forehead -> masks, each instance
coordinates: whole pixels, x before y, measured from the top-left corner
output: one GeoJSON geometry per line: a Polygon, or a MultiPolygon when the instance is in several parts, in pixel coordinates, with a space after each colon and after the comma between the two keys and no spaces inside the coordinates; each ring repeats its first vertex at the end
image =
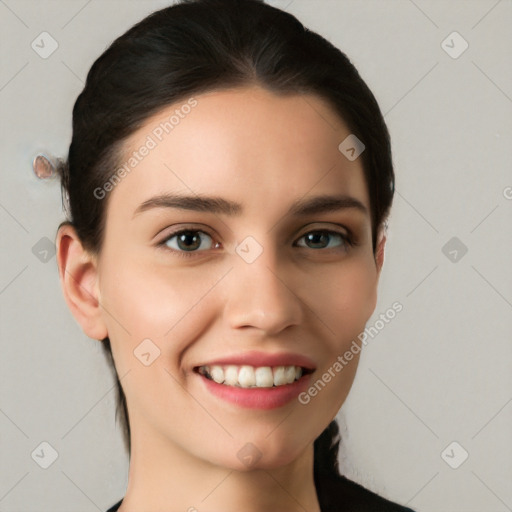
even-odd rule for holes
{"type": "Polygon", "coordinates": [[[244,211],[260,211],[263,204],[278,215],[280,208],[306,195],[341,193],[354,196],[369,208],[361,160],[350,161],[339,151],[338,146],[351,132],[326,101],[314,95],[279,95],[255,86],[204,93],[169,106],[150,118],[127,142],[122,164],[127,172],[111,192],[109,208],[132,214],[139,204],[153,196],[167,192],[222,196],[245,204],[244,211]]]}

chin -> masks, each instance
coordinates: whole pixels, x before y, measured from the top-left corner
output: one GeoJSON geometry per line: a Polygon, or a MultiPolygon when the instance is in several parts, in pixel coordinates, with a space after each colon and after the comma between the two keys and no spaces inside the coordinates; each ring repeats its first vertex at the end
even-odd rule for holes
{"type": "Polygon", "coordinates": [[[236,457],[231,468],[243,472],[258,470],[274,470],[288,465],[292,463],[303,454],[309,442],[305,439],[301,440],[295,440],[289,435],[286,440],[278,438],[270,440],[264,436],[259,440],[245,443],[237,451],[236,457]]]}

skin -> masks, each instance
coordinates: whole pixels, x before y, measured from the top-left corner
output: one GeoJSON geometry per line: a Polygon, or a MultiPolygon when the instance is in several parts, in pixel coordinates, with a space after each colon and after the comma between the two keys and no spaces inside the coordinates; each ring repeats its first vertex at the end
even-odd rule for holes
{"type": "MultiPolygon", "coordinates": [[[[97,340],[110,337],[115,364],[126,396],[131,430],[131,454],[128,489],[120,511],[237,511],[320,510],[313,479],[313,442],[340,410],[353,382],[359,358],[358,354],[305,406],[295,399],[284,406],[268,410],[247,409],[228,403],[210,394],[192,368],[219,357],[251,351],[300,353],[309,357],[317,367],[310,381],[314,382],[351,346],[375,309],[385,238],[381,235],[376,253],[372,250],[368,195],[360,157],[351,163],[337,148],[351,132],[325,101],[313,95],[278,96],[255,85],[197,95],[197,106],[109,193],[104,244],[99,255],[85,252],[72,226],[62,226],[57,237],[59,272],[67,304],[87,336],[97,340]],[[146,200],[162,192],[217,196],[241,203],[243,211],[239,216],[157,207],[134,215],[135,210],[146,200]],[[293,201],[325,194],[343,194],[359,200],[367,209],[367,213],[351,208],[297,217],[286,213],[293,201]],[[187,259],[170,250],[186,252],[171,232],[186,228],[203,231],[203,240],[187,259]],[[138,345],[148,337],[160,349],[160,356],[148,367],[133,355],[138,345]],[[250,265],[234,250],[247,236],[252,236],[264,250],[250,265]],[[357,245],[350,247],[337,234],[309,244],[305,234],[324,229],[352,233],[357,245]],[[248,468],[236,454],[247,443],[255,444],[262,456],[248,468]],[[168,247],[156,245],[167,238],[168,247]]],[[[180,105],[172,105],[150,119],[126,142],[127,155],[144,144],[147,136],[180,105]]]]}

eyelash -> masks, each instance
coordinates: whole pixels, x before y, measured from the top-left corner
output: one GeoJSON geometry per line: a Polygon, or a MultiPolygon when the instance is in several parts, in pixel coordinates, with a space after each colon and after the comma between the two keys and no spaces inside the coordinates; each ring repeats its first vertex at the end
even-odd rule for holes
{"type": "MultiPolygon", "coordinates": [[[[193,257],[199,253],[206,251],[185,251],[173,249],[167,246],[166,243],[173,238],[184,233],[202,233],[208,235],[213,241],[214,237],[206,231],[198,229],[182,229],[172,233],[160,242],[158,242],[157,246],[162,249],[168,251],[181,257],[188,258],[193,257]]],[[[357,245],[351,235],[328,229],[315,229],[305,233],[297,240],[299,240],[312,233],[318,234],[319,233],[339,236],[342,240],[345,246],[328,249],[310,249],[315,251],[322,250],[339,250],[347,252],[351,248],[357,245]]],[[[300,247],[303,249],[308,249],[308,247],[300,247]]]]}

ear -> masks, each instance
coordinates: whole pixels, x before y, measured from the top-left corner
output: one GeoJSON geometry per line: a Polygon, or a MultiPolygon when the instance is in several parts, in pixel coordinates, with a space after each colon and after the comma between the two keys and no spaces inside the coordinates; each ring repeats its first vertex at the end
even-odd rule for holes
{"type": "Polygon", "coordinates": [[[56,243],[57,247],[57,260],[61,285],[66,302],[71,312],[80,325],[87,336],[93,339],[102,340],[108,336],[107,330],[103,319],[99,297],[97,265],[96,257],[85,250],[73,226],[69,223],[63,223],[58,230],[56,243]]]}
{"type": "Polygon", "coordinates": [[[385,244],[387,239],[385,233],[384,228],[382,228],[379,234],[378,239],[377,247],[375,257],[376,264],[378,276],[380,275],[384,261],[385,244]]]}

